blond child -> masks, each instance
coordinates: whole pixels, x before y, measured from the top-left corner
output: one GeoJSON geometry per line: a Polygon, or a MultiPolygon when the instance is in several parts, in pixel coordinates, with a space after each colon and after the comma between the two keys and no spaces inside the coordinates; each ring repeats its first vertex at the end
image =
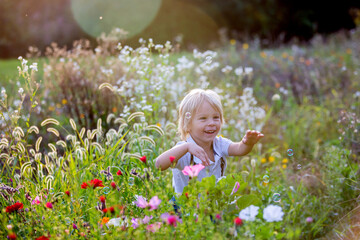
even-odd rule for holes
{"type": "Polygon", "coordinates": [[[172,166],[173,178],[173,186],[176,193],[182,193],[184,187],[188,185],[189,177],[183,174],[182,170],[187,166],[197,164],[201,164],[205,166],[198,174],[197,178],[200,182],[202,178],[214,175],[217,179],[223,176],[227,165],[226,157],[231,156],[243,156],[249,153],[253,147],[264,135],[258,131],[248,130],[240,142],[232,142],[231,140],[217,136],[219,133],[224,122],[223,112],[221,100],[218,94],[211,90],[192,89],[184,98],[180,104],[179,109],[178,131],[180,132],[182,141],[177,143],[174,147],[161,154],[156,160],[156,167],[165,170],[172,166]]]}

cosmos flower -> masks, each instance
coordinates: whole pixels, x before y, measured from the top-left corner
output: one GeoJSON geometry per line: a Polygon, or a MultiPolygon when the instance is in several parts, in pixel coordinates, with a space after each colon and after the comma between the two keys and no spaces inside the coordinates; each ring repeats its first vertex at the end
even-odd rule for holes
{"type": "Polygon", "coordinates": [[[192,178],[198,176],[199,172],[206,167],[201,164],[196,164],[198,165],[189,166],[185,166],[184,170],[182,170],[182,173],[185,175],[187,175],[192,178]]]}

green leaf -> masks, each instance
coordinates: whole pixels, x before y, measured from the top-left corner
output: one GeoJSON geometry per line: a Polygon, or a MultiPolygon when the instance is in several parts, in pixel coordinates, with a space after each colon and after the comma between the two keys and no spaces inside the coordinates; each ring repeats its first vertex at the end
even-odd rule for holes
{"type": "Polygon", "coordinates": [[[236,202],[236,203],[240,210],[241,210],[251,205],[260,206],[261,204],[261,200],[256,196],[252,194],[248,195],[244,195],[239,198],[236,202]]]}

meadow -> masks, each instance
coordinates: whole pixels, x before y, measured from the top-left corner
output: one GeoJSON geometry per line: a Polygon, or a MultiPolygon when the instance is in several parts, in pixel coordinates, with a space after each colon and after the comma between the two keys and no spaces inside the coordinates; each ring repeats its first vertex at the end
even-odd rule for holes
{"type": "Polygon", "coordinates": [[[140,39],[138,48],[125,47],[113,36],[102,36],[94,50],[86,40],[74,42],[73,48],[68,49],[51,44],[42,58],[34,47],[27,55],[15,60],[1,61],[0,165],[1,169],[0,205],[2,212],[0,219],[0,236],[5,239],[252,239],[341,239],[355,237],[356,233],[351,223],[340,225],[351,216],[350,212],[359,205],[360,101],[359,67],[360,63],[360,28],[347,34],[338,33],[325,38],[317,35],[308,45],[294,43],[271,49],[261,49],[258,39],[243,43],[229,38],[224,45],[211,50],[182,51],[177,43],[155,43],[150,39],[140,39]],[[225,122],[220,135],[239,142],[247,129],[260,130],[265,136],[254,148],[251,153],[243,157],[229,158],[224,178],[218,181],[212,176],[199,182],[193,177],[181,196],[173,191],[171,170],[161,171],[155,168],[154,161],[159,154],[175,145],[180,139],[177,133],[177,107],[184,95],[193,88],[209,88],[215,90],[222,98],[225,122]],[[175,213],[171,199],[175,196],[181,212],[175,213]]]}

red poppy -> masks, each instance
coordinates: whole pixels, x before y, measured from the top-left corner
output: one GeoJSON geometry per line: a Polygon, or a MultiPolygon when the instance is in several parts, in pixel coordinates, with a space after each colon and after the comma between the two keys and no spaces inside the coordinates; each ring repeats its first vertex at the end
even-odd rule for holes
{"type": "Polygon", "coordinates": [[[175,159],[175,157],[174,156],[170,156],[169,159],[172,164],[175,159]]]}
{"type": "Polygon", "coordinates": [[[52,203],[51,202],[47,202],[45,206],[50,209],[54,208],[53,207],[52,203]]]}
{"type": "Polygon", "coordinates": [[[104,186],[101,180],[97,179],[94,179],[90,181],[89,184],[89,185],[93,187],[94,190],[96,187],[104,187],[104,186]]]}
{"type": "Polygon", "coordinates": [[[15,240],[17,237],[15,233],[11,233],[6,237],[11,240],[15,240]]]}
{"type": "Polygon", "coordinates": [[[111,213],[114,213],[115,211],[114,207],[110,207],[109,210],[111,213]]]}
{"type": "Polygon", "coordinates": [[[108,209],[106,208],[101,211],[106,214],[108,211],[108,209]]]}
{"type": "Polygon", "coordinates": [[[70,191],[66,190],[68,191],[65,191],[65,194],[69,196],[70,196],[70,191]]]}
{"type": "Polygon", "coordinates": [[[146,156],[143,156],[139,159],[144,163],[146,163],[146,156]]]}
{"type": "Polygon", "coordinates": [[[11,213],[15,211],[19,211],[18,210],[23,208],[23,204],[18,202],[16,202],[16,203],[10,206],[6,207],[6,212],[11,213]]]}
{"type": "Polygon", "coordinates": [[[99,199],[102,203],[105,203],[105,198],[106,200],[105,196],[100,196],[99,199]]]}
{"type": "Polygon", "coordinates": [[[113,189],[117,188],[116,187],[116,183],[115,182],[111,182],[111,184],[110,184],[113,189]]]}
{"type": "Polygon", "coordinates": [[[118,170],[116,174],[120,176],[122,175],[122,174],[121,170],[118,170]]]}
{"type": "Polygon", "coordinates": [[[82,190],[83,189],[86,189],[88,186],[89,185],[85,182],[84,181],[81,185],[82,190]]]}
{"type": "Polygon", "coordinates": [[[37,238],[35,239],[37,240],[49,240],[49,238],[45,236],[41,236],[37,238]]]}
{"type": "Polygon", "coordinates": [[[237,216],[234,220],[235,225],[238,226],[240,226],[244,223],[242,223],[242,219],[238,217],[237,216]]]}

